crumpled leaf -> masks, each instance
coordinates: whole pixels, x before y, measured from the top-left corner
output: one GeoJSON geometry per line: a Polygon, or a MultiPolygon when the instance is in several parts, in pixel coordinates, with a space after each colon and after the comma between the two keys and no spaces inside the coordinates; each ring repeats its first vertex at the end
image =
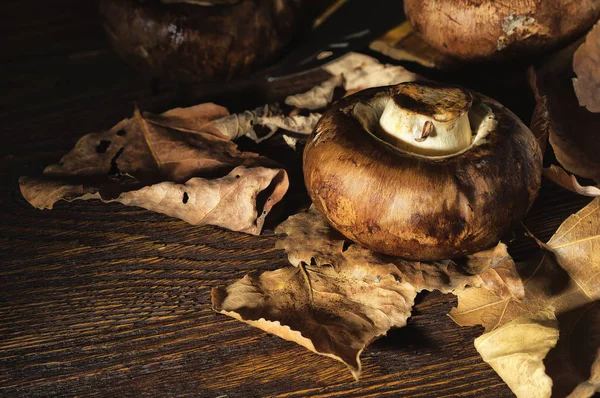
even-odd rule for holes
{"type": "Polygon", "coordinates": [[[552,380],[546,375],[543,360],[551,348],[555,346],[559,337],[558,324],[552,308],[539,310],[534,316],[521,316],[493,331],[477,338],[474,343],[475,347],[482,357],[502,378],[518,397],[546,397],[550,395],[552,387],[552,380]]]}
{"type": "Polygon", "coordinates": [[[259,233],[264,220],[259,218],[283,197],[288,185],[287,174],[278,168],[276,163],[255,153],[240,152],[235,143],[224,138],[211,122],[228,114],[225,108],[209,103],[187,108],[178,108],[159,115],[143,114],[136,109],[132,118],[124,120],[105,132],[87,134],[78,141],[73,150],[64,156],[58,164],[48,166],[39,178],[21,177],[20,184],[22,195],[34,206],[41,209],[51,209],[58,200],[90,199],[95,198],[139,206],[178,217],[196,224],[216,222],[223,227],[255,234],[259,233]],[[272,193],[268,206],[258,202],[272,193]],[[232,203],[232,198],[251,201],[246,203],[232,203]],[[225,222],[216,220],[226,219],[235,215],[238,219],[225,222]],[[230,180],[240,174],[240,179],[234,185],[230,180]],[[198,191],[201,187],[208,190],[201,195],[198,191]],[[245,167],[259,167],[255,171],[245,167]],[[220,203],[214,203],[215,198],[220,198],[220,203]],[[183,196],[183,191],[187,192],[187,200],[183,196]],[[275,167],[269,169],[258,166],[275,167]],[[209,210],[210,216],[204,215],[209,210]]]}
{"type": "MultiPolygon", "coordinates": [[[[511,327],[526,331],[524,317],[533,322],[539,311],[552,306],[559,321],[560,329],[560,337],[557,350],[564,350],[564,346],[574,347],[572,339],[573,320],[581,324],[581,318],[564,318],[565,314],[585,308],[598,306],[600,299],[600,219],[600,198],[596,198],[588,205],[565,221],[550,240],[538,257],[517,266],[525,289],[524,297],[502,297],[490,290],[476,286],[455,292],[459,299],[457,308],[453,309],[450,314],[451,318],[461,326],[483,325],[487,331],[482,337],[501,330],[508,331],[511,327]],[[517,318],[521,319],[516,326],[507,326],[517,318]]],[[[504,366],[497,369],[500,376],[505,380],[511,379],[511,389],[520,396],[532,396],[540,392],[538,383],[524,384],[534,379],[540,368],[519,362],[511,366],[518,366],[522,373],[517,387],[508,366],[504,366]]],[[[565,380],[570,380],[573,389],[580,382],[589,387],[589,380],[594,380],[595,375],[590,376],[591,366],[596,366],[590,362],[587,368],[582,370],[586,366],[569,366],[559,377],[554,379],[554,388],[560,389],[565,380]]],[[[595,336],[588,335],[580,338],[587,338],[591,345],[583,351],[569,351],[561,361],[573,364],[581,361],[590,351],[594,355],[600,351],[600,339],[597,334],[599,323],[589,325],[588,330],[594,330],[595,336]]],[[[495,356],[504,355],[511,355],[512,360],[518,361],[515,352],[530,352],[531,342],[516,343],[505,347],[503,352],[496,352],[495,356]]],[[[542,340],[548,337],[548,330],[538,336],[542,340]]],[[[550,391],[544,391],[543,396],[550,396],[550,391]]],[[[546,362],[549,369],[556,364],[546,362]]],[[[548,358],[553,358],[551,350],[548,358]]],[[[579,324],[578,329],[586,326],[579,324]]]]}
{"type": "Polygon", "coordinates": [[[404,326],[410,314],[416,294],[422,290],[436,290],[449,292],[467,285],[484,286],[500,295],[518,295],[521,288],[506,271],[511,269],[512,260],[503,244],[469,257],[462,262],[446,261],[427,263],[413,261],[377,254],[347,240],[328,224],[315,208],[311,208],[308,212],[296,214],[280,225],[275,232],[288,234],[275,246],[286,251],[292,267],[261,274],[251,274],[228,287],[213,290],[213,305],[215,310],[288,340],[293,341],[319,354],[331,357],[345,363],[356,379],[361,374],[360,354],[372,340],[387,333],[390,328],[404,326]]]}
{"type": "Polygon", "coordinates": [[[350,52],[332,62],[325,65],[323,69],[334,76],[340,75],[344,75],[343,86],[347,92],[352,92],[374,87],[396,84],[403,82],[408,82],[417,80],[419,76],[398,65],[382,64],[374,58],[360,53],[350,52]]]}
{"type": "Polygon", "coordinates": [[[573,85],[580,105],[586,107],[589,112],[600,112],[600,68],[598,67],[600,64],[600,23],[597,23],[590,31],[587,35],[585,41],[577,50],[574,55],[573,62],[573,69],[578,77],[573,79],[573,85]]]}
{"type": "Polygon", "coordinates": [[[284,129],[292,132],[309,135],[322,115],[315,113],[311,113],[307,116],[301,115],[284,115],[280,108],[276,105],[265,105],[255,109],[236,114],[228,115],[213,121],[210,126],[204,128],[220,135],[229,140],[233,140],[245,136],[257,143],[259,143],[271,137],[280,129],[284,129]],[[266,127],[269,131],[266,135],[259,136],[256,131],[255,126],[266,127]]]}
{"type": "Polygon", "coordinates": [[[396,60],[416,62],[426,67],[442,68],[456,64],[456,61],[435,49],[425,42],[413,29],[410,22],[406,21],[401,24],[393,28],[380,37],[370,43],[370,49],[379,52],[396,60]]]}
{"type": "Polygon", "coordinates": [[[314,110],[324,108],[330,103],[332,102],[335,89],[343,86],[343,77],[341,74],[334,76],[304,93],[288,96],[285,100],[286,104],[300,108],[314,110]]]}
{"type": "Polygon", "coordinates": [[[580,105],[577,99],[571,78],[573,73],[573,54],[580,43],[576,43],[552,55],[545,63],[534,68],[531,72],[531,83],[538,104],[532,123],[532,129],[539,137],[547,136],[558,161],[566,170],[579,176],[600,182],[600,141],[597,136],[600,129],[600,114],[591,112],[580,105]]]}
{"type": "Polygon", "coordinates": [[[396,65],[382,64],[375,58],[359,53],[351,52],[325,65],[323,69],[334,76],[304,93],[288,96],[284,102],[289,105],[312,110],[324,108],[332,102],[335,89],[342,86],[348,95],[357,91],[369,88],[396,84],[418,80],[420,76],[396,65]]]}
{"type": "Polygon", "coordinates": [[[543,170],[543,175],[550,180],[564,188],[570,191],[577,193],[581,195],[595,197],[600,196],[600,187],[596,186],[582,186],[574,175],[569,175],[562,168],[552,165],[550,167],[543,170]]]}
{"type": "Polygon", "coordinates": [[[371,341],[383,335],[392,327],[404,326],[414,303],[416,292],[410,284],[397,281],[392,274],[380,273],[380,269],[359,264],[348,264],[339,271],[330,266],[313,266],[302,263],[299,267],[290,267],[260,274],[253,273],[227,287],[214,289],[212,295],[213,306],[215,310],[285,339],[296,342],[312,351],[341,361],[347,365],[357,380],[361,371],[360,353],[371,341]]]}

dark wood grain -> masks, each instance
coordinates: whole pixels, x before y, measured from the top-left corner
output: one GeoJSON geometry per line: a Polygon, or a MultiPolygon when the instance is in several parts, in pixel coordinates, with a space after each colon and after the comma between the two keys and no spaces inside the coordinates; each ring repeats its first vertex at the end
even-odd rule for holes
{"type": "MultiPolygon", "coordinates": [[[[134,100],[160,107],[193,101],[203,89],[179,97],[177,89],[167,84],[153,96],[150,80],[127,68],[108,48],[90,1],[60,0],[49,2],[11,0],[3,6],[0,108],[1,142],[0,157],[0,395],[9,397],[76,396],[168,396],[237,397],[276,396],[295,397],[314,396],[509,397],[511,391],[475,351],[472,340],[482,332],[480,328],[459,328],[445,315],[456,302],[452,295],[422,294],[407,327],[392,331],[363,353],[364,372],[360,382],[354,382],[344,365],[210,311],[210,288],[228,284],[252,270],[271,270],[288,265],[284,253],[274,249],[275,235],[253,237],[210,227],[194,227],[176,220],[135,208],[95,202],[59,203],[53,211],[38,211],[29,206],[18,192],[17,177],[35,174],[69,150],[81,134],[106,128],[130,114],[134,100]]],[[[547,183],[525,224],[542,239],[548,239],[561,222],[588,201],[547,183]]],[[[515,256],[524,258],[534,247],[531,241],[520,238],[510,246],[515,256]]],[[[214,87],[204,90],[204,97],[224,99],[214,87]]]]}

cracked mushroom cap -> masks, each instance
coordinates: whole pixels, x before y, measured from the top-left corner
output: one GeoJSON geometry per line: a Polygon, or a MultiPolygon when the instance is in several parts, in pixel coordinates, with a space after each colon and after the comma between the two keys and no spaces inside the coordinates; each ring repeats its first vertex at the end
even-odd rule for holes
{"type": "Polygon", "coordinates": [[[116,51],[131,66],[155,76],[181,80],[195,81],[214,79],[227,79],[248,73],[269,62],[291,39],[300,23],[306,16],[302,8],[302,0],[144,0],[100,0],[100,11],[109,40],[116,51]]]}
{"type": "Polygon", "coordinates": [[[339,101],[326,111],[310,136],[303,155],[303,170],[307,190],[315,206],[333,226],[349,238],[374,251],[416,260],[437,260],[453,258],[484,249],[497,243],[510,227],[522,220],[537,194],[541,182],[542,154],[532,133],[514,114],[494,100],[464,88],[427,83],[404,83],[399,85],[366,90],[339,101]]]}
{"type": "Polygon", "coordinates": [[[404,0],[405,13],[413,28],[431,45],[440,51],[463,60],[480,60],[516,57],[520,55],[529,55],[560,46],[572,40],[589,28],[600,17],[600,2],[596,0],[404,0]]]}

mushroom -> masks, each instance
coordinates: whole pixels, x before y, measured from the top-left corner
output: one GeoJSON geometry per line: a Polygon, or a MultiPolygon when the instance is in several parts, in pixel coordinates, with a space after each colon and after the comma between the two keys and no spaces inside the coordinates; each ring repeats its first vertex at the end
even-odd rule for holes
{"type": "Polygon", "coordinates": [[[270,61],[291,39],[304,15],[301,5],[304,0],[153,0],[100,0],[100,10],[110,42],[122,58],[131,65],[152,75],[181,80],[229,79],[250,72],[270,61]]]}
{"type": "Polygon", "coordinates": [[[324,113],[307,142],[303,156],[303,170],[306,187],[315,206],[333,226],[347,237],[374,251],[416,260],[437,260],[453,258],[484,249],[497,243],[510,227],[522,220],[537,194],[541,181],[542,153],[531,131],[510,111],[494,100],[464,88],[433,83],[414,82],[366,90],[340,100],[324,113]]]}
{"type": "Polygon", "coordinates": [[[486,0],[404,0],[405,13],[415,31],[419,32],[423,39],[439,51],[463,60],[478,60],[511,58],[538,53],[565,44],[580,35],[596,21],[600,15],[600,3],[596,0],[510,0],[503,1],[486,0]]]}

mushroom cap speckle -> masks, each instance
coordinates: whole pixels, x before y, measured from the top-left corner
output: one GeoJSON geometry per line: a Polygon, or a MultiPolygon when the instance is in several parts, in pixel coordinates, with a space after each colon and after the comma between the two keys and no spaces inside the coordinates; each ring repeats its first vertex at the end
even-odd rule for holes
{"type": "Polygon", "coordinates": [[[405,14],[416,32],[420,33],[424,40],[440,51],[463,60],[504,59],[536,54],[564,44],[580,35],[596,21],[600,15],[600,2],[596,0],[510,0],[503,1],[490,0],[404,0],[405,14]]]}

